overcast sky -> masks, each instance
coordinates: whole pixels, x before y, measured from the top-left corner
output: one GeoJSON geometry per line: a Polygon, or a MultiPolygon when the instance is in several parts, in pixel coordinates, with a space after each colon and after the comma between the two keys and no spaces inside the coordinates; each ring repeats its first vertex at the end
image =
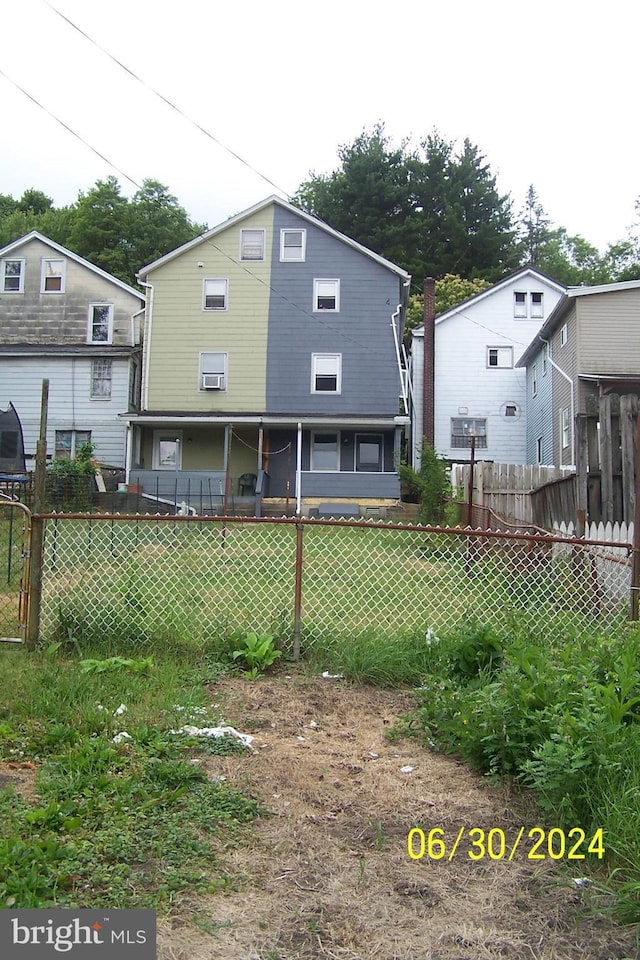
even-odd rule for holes
{"type": "Polygon", "coordinates": [[[311,171],[328,173],[338,165],[337,148],[381,120],[395,143],[407,137],[417,142],[435,128],[446,138],[460,143],[467,136],[486,155],[502,192],[510,194],[519,210],[531,182],[551,220],[602,249],[626,235],[640,191],[638,112],[638,4],[627,0],[597,4],[584,0],[543,0],[531,5],[511,0],[460,0],[456,2],[337,0],[307,3],[291,0],[186,0],[170,4],[155,0],[50,0],[52,5],[249,165],[233,157],[125,72],[63,20],[42,0],[0,0],[0,70],[117,167],[110,166],[0,75],[0,192],[18,197],[30,186],[42,190],[61,206],[113,173],[129,196],[136,189],[125,177],[139,183],[150,176],[166,184],[194,219],[212,226],[276,191],[290,195],[311,171]]]}

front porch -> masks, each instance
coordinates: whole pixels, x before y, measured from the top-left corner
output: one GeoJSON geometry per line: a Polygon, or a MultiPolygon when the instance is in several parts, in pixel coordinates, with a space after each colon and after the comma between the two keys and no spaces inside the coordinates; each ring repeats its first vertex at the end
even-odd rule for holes
{"type": "Polygon", "coordinates": [[[127,485],[146,499],[173,505],[175,509],[203,514],[244,514],[261,515],[263,501],[270,500],[284,502],[286,512],[299,512],[315,500],[320,502],[343,501],[386,504],[400,500],[400,486],[396,468],[400,453],[400,426],[391,421],[334,423],[269,421],[265,418],[255,418],[254,422],[219,423],[197,418],[164,418],[141,415],[128,426],[127,485]]]}

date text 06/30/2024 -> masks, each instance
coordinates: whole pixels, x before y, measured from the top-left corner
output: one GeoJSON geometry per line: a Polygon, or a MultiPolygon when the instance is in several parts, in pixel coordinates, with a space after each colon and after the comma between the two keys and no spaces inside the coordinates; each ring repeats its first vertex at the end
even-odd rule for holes
{"type": "Polygon", "coordinates": [[[461,827],[456,836],[448,839],[444,829],[434,828],[425,833],[420,827],[409,830],[407,841],[408,855],[414,860],[452,860],[456,857],[465,856],[471,860],[481,860],[487,857],[492,860],[513,860],[516,852],[521,845],[527,860],[584,860],[590,855],[602,860],[605,851],[602,827],[598,829],[589,837],[579,826],[565,831],[560,828],[545,829],[536,826],[527,830],[523,825],[514,837],[509,839],[501,828],[484,829],[461,827]]]}

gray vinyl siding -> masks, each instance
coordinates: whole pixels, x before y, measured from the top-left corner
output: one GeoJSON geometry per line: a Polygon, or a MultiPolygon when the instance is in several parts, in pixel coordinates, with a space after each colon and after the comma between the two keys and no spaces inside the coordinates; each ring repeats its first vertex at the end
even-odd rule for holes
{"type": "MultiPolygon", "coordinates": [[[[101,463],[122,467],[125,463],[126,428],[124,421],[118,419],[118,413],[128,410],[130,358],[112,357],[112,391],[110,399],[92,400],[90,396],[91,359],[86,357],[61,357],[39,356],[28,357],[2,356],[0,360],[0,409],[6,409],[10,401],[14,404],[22,424],[26,457],[34,457],[39,434],[42,379],[49,378],[49,402],[47,432],[47,453],[53,456],[55,449],[55,430],[90,430],[96,447],[95,456],[101,463]]],[[[33,468],[33,459],[27,459],[27,469],[33,468]]]]}
{"type": "Polygon", "coordinates": [[[267,354],[267,413],[282,413],[340,415],[398,415],[400,382],[395,357],[391,318],[400,300],[402,282],[396,274],[331,235],[276,205],[275,209],[267,354]],[[312,358],[313,353],[336,353],[342,356],[342,388],[340,394],[315,394],[311,392],[312,358]],[[340,280],[340,312],[313,312],[313,280],[319,278],[340,280]],[[306,230],[306,258],[304,262],[280,262],[280,230],[284,228],[306,230]]]}
{"type": "Polygon", "coordinates": [[[553,441],[552,385],[553,377],[553,368],[548,360],[546,366],[546,374],[543,374],[543,361],[546,347],[542,347],[527,367],[527,397],[526,401],[527,413],[527,462],[534,465],[537,461],[537,439],[542,437],[542,454],[541,463],[549,465],[554,464],[553,441]],[[533,396],[534,364],[536,365],[536,371],[537,393],[533,396]]]}
{"type": "MultiPolygon", "coordinates": [[[[302,497],[325,497],[399,498],[400,492],[399,479],[394,467],[394,431],[331,428],[318,426],[312,430],[304,429],[302,435],[301,467],[302,471],[302,497]],[[310,471],[311,449],[311,432],[339,432],[340,442],[340,471],[310,471]],[[373,473],[356,471],[354,462],[355,434],[361,435],[369,433],[384,436],[384,453],[383,472],[373,473]]],[[[269,496],[285,498],[288,488],[290,496],[295,496],[295,482],[297,438],[296,431],[272,431],[269,435],[269,496]]]]}
{"type": "Polygon", "coordinates": [[[573,382],[573,389],[566,377],[560,373],[558,369],[553,368],[552,379],[552,395],[554,450],[554,464],[558,466],[570,465],[572,461],[571,443],[566,449],[562,447],[561,424],[562,410],[568,408],[570,412],[570,430],[574,430],[571,415],[572,389],[575,390],[578,363],[577,322],[576,307],[574,303],[571,308],[564,316],[551,338],[551,356],[556,364],[573,382]],[[567,344],[561,346],[561,333],[563,325],[567,324],[567,344]]]}

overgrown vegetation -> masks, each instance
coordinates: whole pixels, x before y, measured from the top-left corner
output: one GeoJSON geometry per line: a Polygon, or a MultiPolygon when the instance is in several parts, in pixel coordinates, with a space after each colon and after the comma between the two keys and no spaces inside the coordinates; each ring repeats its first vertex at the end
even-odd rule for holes
{"type": "Polygon", "coordinates": [[[101,661],[98,649],[83,664],[110,664],[103,670],[82,668],[80,661],[58,649],[46,654],[27,654],[21,650],[0,650],[5,689],[12,690],[0,709],[0,760],[38,768],[37,798],[32,800],[8,787],[0,790],[0,907],[88,906],[151,907],[169,903],[183,891],[201,892],[232,888],[241,879],[224,868],[225,847],[248,841],[245,826],[257,813],[256,803],[219,780],[208,780],[203,763],[205,754],[238,752],[223,737],[218,749],[210,750],[209,739],[175,733],[187,723],[208,724],[220,722],[220,715],[204,705],[203,680],[210,678],[215,665],[203,655],[173,656],[136,671],[135,662],[116,657],[101,661]]]}
{"type": "Polygon", "coordinates": [[[550,825],[566,829],[581,828],[588,837],[602,829],[609,875],[615,877],[619,899],[618,915],[628,922],[640,922],[640,835],[638,814],[640,791],[640,634],[637,630],[619,635],[562,631],[545,639],[533,636],[523,624],[511,632],[497,633],[488,625],[469,620],[448,631],[426,637],[427,661],[415,717],[428,745],[457,755],[486,775],[507,775],[534,791],[550,825]]]}
{"type": "Polygon", "coordinates": [[[445,517],[447,498],[451,493],[451,489],[445,462],[438,457],[433,446],[423,437],[420,464],[420,469],[416,471],[406,463],[400,464],[398,471],[401,481],[409,492],[409,496],[421,505],[418,518],[420,523],[436,525],[442,523],[445,517]]]}

